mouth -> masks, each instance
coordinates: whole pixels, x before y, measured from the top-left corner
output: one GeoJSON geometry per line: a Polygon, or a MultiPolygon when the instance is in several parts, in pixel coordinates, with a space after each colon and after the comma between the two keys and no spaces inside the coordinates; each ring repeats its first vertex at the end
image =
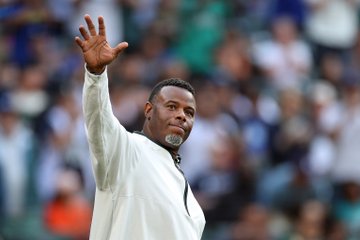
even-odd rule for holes
{"type": "Polygon", "coordinates": [[[179,125],[170,124],[169,126],[173,129],[177,131],[175,132],[180,132],[181,134],[185,134],[186,132],[185,128],[179,125]]]}

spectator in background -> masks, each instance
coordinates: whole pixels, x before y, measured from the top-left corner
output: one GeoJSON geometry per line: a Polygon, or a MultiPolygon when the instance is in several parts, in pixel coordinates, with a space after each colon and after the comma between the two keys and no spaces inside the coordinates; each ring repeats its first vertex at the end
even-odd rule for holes
{"type": "Polygon", "coordinates": [[[337,150],[335,160],[331,170],[331,176],[334,182],[338,182],[347,181],[348,179],[355,180],[360,183],[360,177],[358,173],[360,171],[358,155],[360,154],[360,141],[359,137],[360,131],[360,84],[359,75],[349,72],[343,77],[343,83],[341,86],[341,102],[340,117],[334,126],[335,142],[337,146],[337,150]]]}
{"type": "MultiPolygon", "coordinates": [[[[249,50],[250,42],[244,34],[234,29],[232,29],[225,33],[223,41],[218,45],[214,51],[215,53],[214,57],[215,69],[211,71],[214,80],[220,84],[232,84],[232,86],[237,87],[245,85],[251,80],[253,72],[253,67],[249,50]]],[[[225,86],[228,88],[230,86],[225,86]]]]}
{"type": "Polygon", "coordinates": [[[336,157],[336,143],[335,139],[338,123],[342,117],[341,114],[341,107],[335,87],[328,82],[323,80],[319,80],[311,86],[311,90],[308,95],[311,118],[314,131],[314,134],[310,142],[309,157],[309,170],[312,175],[321,178],[328,182],[328,176],[336,157]]]}
{"type": "Polygon", "coordinates": [[[250,163],[249,163],[256,172],[260,174],[263,170],[267,168],[270,160],[269,154],[271,149],[270,136],[271,127],[277,122],[279,113],[278,106],[274,99],[264,95],[256,85],[252,82],[250,82],[243,92],[249,101],[251,107],[248,115],[243,118],[241,123],[242,133],[244,140],[247,158],[250,163]]]}
{"type": "Polygon", "coordinates": [[[284,240],[311,239],[325,239],[325,230],[327,215],[327,207],[323,203],[316,201],[306,201],[298,207],[298,211],[295,217],[292,222],[293,223],[293,227],[288,235],[289,236],[284,237],[284,240]]]}
{"type": "Polygon", "coordinates": [[[203,209],[207,223],[209,228],[217,229],[222,225],[227,225],[236,220],[238,212],[246,205],[253,201],[255,197],[254,173],[248,164],[244,156],[244,151],[241,140],[235,135],[227,133],[217,135],[217,138],[211,143],[210,150],[210,169],[197,177],[193,183],[193,190],[195,195],[203,209]]]}
{"type": "Polygon", "coordinates": [[[60,170],[56,182],[56,192],[53,198],[47,202],[44,211],[44,218],[43,220],[46,227],[53,233],[58,236],[65,237],[75,240],[82,240],[89,239],[89,235],[92,212],[92,206],[84,194],[82,177],[76,169],[72,168],[65,168],[60,170]]]}
{"type": "Polygon", "coordinates": [[[342,84],[343,78],[344,75],[347,70],[344,62],[339,55],[331,53],[325,53],[327,54],[323,54],[322,58],[318,61],[319,66],[316,73],[314,74],[320,79],[321,79],[330,84],[334,87],[337,94],[340,94],[340,89],[342,84]]]}
{"type": "MultiPolygon", "coordinates": [[[[25,117],[31,120],[40,115],[48,106],[50,100],[45,88],[47,83],[47,76],[45,70],[42,65],[36,64],[30,64],[25,67],[20,73],[19,79],[11,97],[13,102],[13,106],[15,110],[25,117]]],[[[16,79],[13,80],[16,81],[16,79]]]]}
{"type": "Polygon", "coordinates": [[[294,22],[298,30],[299,29],[302,33],[306,19],[307,11],[307,7],[305,3],[306,0],[290,0],[292,1],[284,0],[270,0],[268,16],[268,21],[271,22],[275,19],[282,16],[286,16],[292,19],[294,22]]]}
{"type": "Polygon", "coordinates": [[[309,201],[314,200],[319,200],[320,198],[317,193],[316,189],[311,179],[304,166],[305,165],[304,160],[306,159],[298,159],[299,162],[292,165],[292,175],[291,179],[282,186],[275,192],[274,197],[270,206],[277,211],[282,213],[289,219],[294,219],[302,205],[309,201]]]}
{"type": "Polygon", "coordinates": [[[298,154],[303,154],[312,135],[310,122],[306,117],[304,108],[305,104],[303,93],[296,89],[286,89],[281,92],[278,100],[280,108],[281,115],[277,122],[271,127],[270,139],[271,147],[271,155],[270,164],[273,166],[298,160],[300,156],[298,154]]]}
{"type": "MultiPolygon", "coordinates": [[[[124,23],[124,33],[128,41],[133,43],[133,46],[129,46],[130,50],[132,49],[137,50],[143,37],[145,32],[153,25],[151,24],[158,19],[158,15],[159,7],[162,1],[154,0],[142,0],[138,1],[128,0],[120,0],[121,7],[124,11],[123,19],[124,23]]],[[[176,12],[173,16],[176,18],[176,12]]]]}
{"type": "Polygon", "coordinates": [[[28,196],[27,192],[29,180],[30,178],[28,169],[31,159],[34,146],[34,140],[31,129],[27,126],[23,124],[19,115],[14,109],[8,94],[2,93],[0,96],[0,167],[2,171],[2,181],[4,193],[3,195],[5,215],[6,217],[13,218],[20,217],[25,213],[28,196]]]}
{"type": "Polygon", "coordinates": [[[359,237],[360,233],[360,186],[358,182],[349,179],[349,180],[342,183],[338,186],[338,196],[334,200],[333,205],[334,203],[333,213],[336,218],[337,219],[344,224],[345,229],[349,233],[349,237],[356,239],[359,237]]]}
{"type": "Polygon", "coordinates": [[[169,60],[173,58],[172,54],[170,53],[168,44],[165,38],[160,34],[161,30],[157,29],[157,30],[150,29],[143,38],[141,42],[140,49],[140,53],[144,62],[144,72],[142,82],[146,85],[151,86],[159,81],[160,81],[160,75],[162,67],[161,66],[165,64],[169,60]]]}
{"type": "Polygon", "coordinates": [[[110,86],[109,88],[113,111],[117,119],[130,131],[140,129],[143,123],[144,118],[143,115],[143,104],[146,100],[150,89],[145,83],[147,71],[146,60],[138,53],[136,54],[130,54],[125,58],[119,59],[119,61],[114,61],[113,65],[109,66],[109,82],[110,86]]]}
{"type": "Polygon", "coordinates": [[[279,97],[279,103],[281,115],[277,122],[271,126],[269,137],[270,149],[268,165],[259,176],[258,181],[258,198],[262,203],[272,205],[276,192],[284,188],[293,179],[296,167],[294,168],[301,160],[307,157],[308,151],[308,146],[311,136],[311,132],[310,123],[305,116],[303,107],[304,101],[302,93],[300,91],[293,89],[287,89],[282,91],[279,97]]]}
{"type": "Polygon", "coordinates": [[[270,224],[271,218],[271,213],[264,207],[256,203],[254,203],[246,206],[239,212],[238,217],[232,228],[230,240],[250,240],[248,239],[256,240],[260,240],[277,239],[272,237],[271,228],[270,224]]]}
{"type": "Polygon", "coordinates": [[[84,177],[84,189],[88,196],[92,196],[95,188],[89,157],[89,153],[85,130],[83,127],[83,120],[81,112],[81,107],[76,100],[73,89],[63,89],[63,91],[59,93],[54,104],[49,110],[47,116],[47,122],[51,129],[48,135],[46,143],[40,151],[40,159],[38,167],[37,183],[38,185],[39,194],[42,200],[47,200],[52,198],[55,193],[56,182],[58,174],[62,167],[66,164],[78,167],[81,171],[84,177]]]}
{"type": "Polygon", "coordinates": [[[325,239],[328,240],[340,240],[349,239],[350,234],[349,233],[344,223],[332,214],[331,210],[329,214],[331,214],[330,215],[327,220],[325,226],[325,239]]]}
{"type": "Polygon", "coordinates": [[[305,0],[306,3],[310,10],[307,18],[306,29],[306,34],[310,42],[314,46],[315,63],[319,63],[325,54],[332,53],[336,54],[344,60],[348,59],[349,50],[354,46],[357,34],[359,24],[358,19],[359,2],[355,0],[305,0]]]}
{"type": "Polygon", "coordinates": [[[181,8],[183,1],[179,0],[163,0],[158,2],[158,9],[157,16],[154,20],[152,25],[150,28],[156,32],[161,35],[161,36],[167,43],[171,43],[176,41],[177,35],[181,26],[180,15],[181,8]]]}
{"type": "MultiPolygon", "coordinates": [[[[110,95],[114,114],[119,121],[123,123],[123,124],[129,131],[139,129],[142,124],[144,119],[143,112],[143,104],[146,100],[149,92],[150,91],[148,87],[142,85],[138,85],[127,82],[112,82],[110,89],[110,95]]],[[[128,67],[127,63],[121,67],[128,67]]]]}
{"type": "Polygon", "coordinates": [[[11,48],[10,55],[12,61],[22,67],[27,65],[36,61],[38,56],[34,52],[33,45],[34,39],[47,33],[48,29],[48,21],[50,21],[51,16],[43,0],[20,0],[11,2],[8,7],[3,9],[4,11],[2,15],[2,22],[5,27],[5,32],[13,37],[9,47],[11,48]]]}
{"type": "Polygon", "coordinates": [[[175,43],[175,52],[178,57],[189,65],[190,70],[194,73],[201,74],[209,73],[214,63],[214,58],[213,51],[223,38],[226,24],[226,19],[230,9],[230,5],[229,1],[210,0],[206,1],[183,0],[182,2],[180,16],[181,27],[178,33],[178,38],[175,43]]]}
{"type": "Polygon", "coordinates": [[[311,71],[312,57],[311,49],[306,42],[302,40],[298,33],[298,30],[293,20],[288,17],[280,17],[272,21],[271,28],[271,38],[267,40],[254,43],[254,62],[261,70],[269,88],[276,93],[281,90],[289,87],[302,89],[308,80],[311,71]]]}

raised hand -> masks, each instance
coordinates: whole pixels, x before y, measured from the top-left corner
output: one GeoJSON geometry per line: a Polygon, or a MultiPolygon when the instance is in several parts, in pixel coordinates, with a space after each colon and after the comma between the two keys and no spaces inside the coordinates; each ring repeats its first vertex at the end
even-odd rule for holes
{"type": "Polygon", "coordinates": [[[79,30],[84,40],[82,40],[78,37],[75,38],[76,43],[79,45],[82,50],[85,63],[87,68],[91,73],[98,74],[102,73],[107,65],[111,63],[118,55],[121,52],[128,47],[128,42],[123,42],[119,43],[114,49],[108,43],[106,39],[106,34],[104,20],[102,16],[98,16],[99,29],[97,34],[95,27],[89,15],[85,15],[84,18],[87,24],[88,32],[82,24],[79,28],[79,30]]]}

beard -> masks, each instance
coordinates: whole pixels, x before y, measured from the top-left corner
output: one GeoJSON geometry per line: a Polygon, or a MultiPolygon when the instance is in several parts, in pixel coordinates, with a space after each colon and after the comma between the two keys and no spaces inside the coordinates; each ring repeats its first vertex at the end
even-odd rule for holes
{"type": "Polygon", "coordinates": [[[165,140],[168,143],[172,145],[177,147],[181,145],[183,142],[183,138],[181,136],[174,134],[168,134],[170,135],[166,135],[165,140]]]}

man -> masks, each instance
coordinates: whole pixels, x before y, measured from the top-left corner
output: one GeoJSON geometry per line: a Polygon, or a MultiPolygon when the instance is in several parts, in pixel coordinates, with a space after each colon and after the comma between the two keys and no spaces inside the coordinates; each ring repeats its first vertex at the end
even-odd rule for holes
{"type": "Polygon", "coordinates": [[[88,140],[90,145],[92,162],[97,186],[90,239],[101,240],[105,239],[128,240],[185,240],[200,239],[205,225],[204,215],[199,205],[195,199],[183,174],[179,167],[180,159],[178,153],[179,147],[188,137],[192,128],[196,109],[193,88],[186,82],[179,79],[171,79],[161,82],[155,86],[144,108],[145,120],[142,133],[128,133],[113,115],[109,98],[106,67],[129,45],[124,41],[112,49],[106,41],[105,26],[102,16],[98,18],[99,28],[98,34],[89,15],[85,15],[88,31],[82,25],[79,29],[83,40],[76,36],[75,40],[82,50],[86,66],[85,80],[83,94],[83,104],[88,140]]]}

